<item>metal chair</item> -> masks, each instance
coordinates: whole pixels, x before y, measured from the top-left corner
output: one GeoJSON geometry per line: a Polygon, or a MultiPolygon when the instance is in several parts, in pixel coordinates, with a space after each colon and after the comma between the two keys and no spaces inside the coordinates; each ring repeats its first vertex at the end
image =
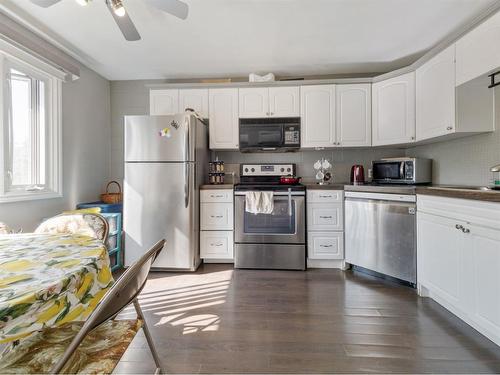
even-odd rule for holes
{"type": "Polygon", "coordinates": [[[93,213],[72,213],[68,214],[61,214],[48,219],[43,222],[35,229],[35,233],[42,234],[77,234],[86,235],[100,240],[106,244],[109,233],[109,226],[107,221],[102,215],[93,213]]]}
{"type": "MultiPolygon", "coordinates": [[[[78,372],[72,364],[75,360],[77,350],[88,336],[107,324],[118,322],[131,322],[131,321],[113,320],[116,316],[132,303],[137,314],[138,319],[132,322],[138,322],[136,333],[139,328],[143,329],[156,366],[156,375],[162,372],[160,361],[137,298],[144,287],[152,264],[164,246],[166,240],[161,240],[137,261],[125,271],[105,295],[86,321],[76,333],[64,352],[55,360],[49,355],[42,353],[37,353],[37,358],[47,358],[48,363],[56,363],[49,372],[58,374],[63,370],[68,371],[78,372]]],[[[0,365],[0,373],[19,373],[19,368],[12,365],[6,368],[0,365]]],[[[36,348],[38,343],[31,343],[29,347],[20,349],[24,352],[30,353],[31,348],[36,348]]],[[[101,373],[107,373],[95,366],[92,372],[101,373]]],[[[110,373],[119,361],[119,357],[111,369],[110,373]]],[[[17,358],[20,356],[13,353],[12,357],[17,358]]],[[[127,344],[120,355],[126,350],[127,344]]],[[[59,328],[49,328],[55,330],[59,328]]],[[[23,341],[18,345],[22,345],[23,341]]]]}

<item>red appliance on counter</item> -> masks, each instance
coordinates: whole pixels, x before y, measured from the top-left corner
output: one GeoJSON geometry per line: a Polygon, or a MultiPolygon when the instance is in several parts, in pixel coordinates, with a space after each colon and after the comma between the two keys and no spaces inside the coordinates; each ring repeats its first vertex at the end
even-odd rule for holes
{"type": "Polygon", "coordinates": [[[364,175],[364,167],[361,165],[353,165],[351,169],[351,171],[350,180],[351,184],[364,184],[365,180],[364,175]]]}

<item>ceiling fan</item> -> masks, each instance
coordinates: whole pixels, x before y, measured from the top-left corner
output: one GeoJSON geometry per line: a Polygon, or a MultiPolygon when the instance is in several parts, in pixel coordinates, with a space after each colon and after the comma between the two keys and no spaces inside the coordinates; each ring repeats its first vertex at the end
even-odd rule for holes
{"type": "MultiPolygon", "coordinates": [[[[136,41],[142,39],[131,19],[128,15],[122,0],[104,0],[110,12],[123,35],[127,41],[136,41]]],[[[188,5],[180,0],[143,0],[143,1],[160,10],[182,19],[186,19],[188,15],[188,5]]],[[[61,1],[62,0],[29,0],[33,3],[41,7],[47,8],[61,1]]],[[[90,3],[93,0],[74,0],[80,5],[84,6],[90,3]]]]}

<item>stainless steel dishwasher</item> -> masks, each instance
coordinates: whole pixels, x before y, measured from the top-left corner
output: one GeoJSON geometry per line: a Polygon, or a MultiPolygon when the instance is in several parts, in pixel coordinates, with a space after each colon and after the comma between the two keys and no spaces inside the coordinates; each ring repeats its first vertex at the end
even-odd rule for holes
{"type": "Polygon", "coordinates": [[[416,195],[357,192],[345,192],[345,244],[346,262],[358,266],[411,283],[416,284],[416,195]]]}

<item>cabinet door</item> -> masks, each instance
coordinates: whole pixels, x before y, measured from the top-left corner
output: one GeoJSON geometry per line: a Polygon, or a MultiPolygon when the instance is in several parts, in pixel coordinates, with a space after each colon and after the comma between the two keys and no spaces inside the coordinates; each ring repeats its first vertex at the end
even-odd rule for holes
{"type": "Polygon", "coordinates": [[[339,231],[343,230],[343,203],[308,203],[307,208],[307,231],[339,231]]]}
{"type": "Polygon", "coordinates": [[[219,89],[209,89],[209,141],[211,149],[238,149],[238,89],[228,88],[221,88],[219,89]]]}
{"type": "Polygon", "coordinates": [[[233,230],[233,204],[229,203],[202,203],[200,206],[201,215],[200,213],[200,230],[233,230]]]}
{"type": "Polygon", "coordinates": [[[168,89],[166,90],[150,90],[150,115],[167,115],[179,113],[179,89],[168,89]]]}
{"type": "Polygon", "coordinates": [[[471,314],[474,320],[488,332],[492,334],[494,339],[498,343],[500,339],[500,231],[474,225],[465,225],[470,232],[465,235],[467,239],[464,254],[464,258],[463,262],[465,266],[463,275],[466,279],[467,287],[469,291],[467,305],[469,307],[467,312],[471,314]]]}
{"type": "Polygon", "coordinates": [[[465,226],[466,223],[434,215],[419,212],[417,225],[418,229],[417,256],[417,264],[418,282],[445,300],[451,303],[456,307],[460,307],[463,294],[460,278],[461,272],[461,251],[464,240],[464,234],[457,225],[465,226]]]}
{"type": "Polygon", "coordinates": [[[445,135],[455,132],[455,45],[452,45],[434,57],[416,70],[416,136],[418,141],[445,135]]]}
{"type": "Polygon", "coordinates": [[[301,86],[300,90],[301,96],[300,100],[301,112],[301,148],[313,148],[334,147],[336,142],[335,111],[335,95],[336,89],[335,85],[312,85],[310,86],[301,86]]]}
{"type": "Polygon", "coordinates": [[[269,88],[239,88],[239,118],[261,118],[270,116],[269,105],[269,88]]]}
{"type": "Polygon", "coordinates": [[[191,108],[198,112],[203,118],[208,118],[208,89],[183,89],[179,91],[179,108],[181,112],[187,108],[191,108]]]}
{"type": "Polygon", "coordinates": [[[498,45],[500,38],[500,11],[456,42],[456,47],[456,84],[457,86],[480,76],[492,72],[500,67],[500,49],[498,45]]]}
{"type": "Polygon", "coordinates": [[[344,249],[343,232],[308,232],[308,257],[311,259],[344,259],[344,249]]]}
{"type": "Polygon", "coordinates": [[[233,259],[233,231],[200,231],[200,257],[204,259],[233,259]]]}
{"type": "Polygon", "coordinates": [[[372,143],[374,146],[410,143],[415,141],[415,73],[411,72],[400,76],[372,84],[372,109],[373,113],[372,120],[372,143]]]}
{"type": "Polygon", "coordinates": [[[269,90],[269,101],[270,117],[296,117],[300,116],[300,91],[299,87],[270,87],[269,90]]]}
{"type": "Polygon", "coordinates": [[[336,91],[336,125],[337,145],[345,147],[356,147],[371,146],[371,84],[352,84],[350,85],[338,85],[336,91]]]}

